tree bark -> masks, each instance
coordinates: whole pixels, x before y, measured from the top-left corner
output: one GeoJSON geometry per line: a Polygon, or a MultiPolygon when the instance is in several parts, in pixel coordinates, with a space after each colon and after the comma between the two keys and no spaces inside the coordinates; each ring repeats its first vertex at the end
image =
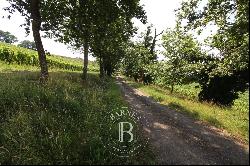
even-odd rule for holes
{"type": "Polygon", "coordinates": [[[172,94],[174,89],[174,85],[172,83],[171,88],[171,92],[170,93],[172,94]]]}
{"type": "Polygon", "coordinates": [[[155,33],[152,44],[151,45],[150,52],[153,56],[154,52],[156,43],[157,33],[156,35],[156,30],[155,28],[155,33]]]}
{"type": "Polygon", "coordinates": [[[104,67],[103,60],[104,59],[100,58],[100,63],[99,61],[100,65],[99,63],[100,71],[100,77],[102,78],[104,75],[104,67]]]}
{"type": "Polygon", "coordinates": [[[42,82],[46,82],[48,78],[48,68],[46,58],[46,56],[42,42],[40,34],[41,24],[40,6],[40,0],[31,0],[31,9],[32,27],[33,35],[37,50],[39,58],[39,62],[41,70],[40,81],[42,82]]]}
{"type": "Polygon", "coordinates": [[[84,45],[84,60],[83,75],[83,80],[86,80],[87,78],[88,63],[88,54],[89,46],[88,42],[85,42],[84,45]]]}
{"type": "MultiPolygon", "coordinates": [[[[163,33],[165,31],[160,32],[162,33],[157,34],[157,32],[155,28],[155,33],[152,44],[151,43],[150,54],[154,55],[155,51],[156,41],[157,43],[157,37],[163,33]]],[[[155,58],[157,58],[156,56],[155,58]]]]}
{"type": "Polygon", "coordinates": [[[108,64],[107,69],[107,76],[111,77],[112,75],[112,69],[111,64],[108,64]]]}

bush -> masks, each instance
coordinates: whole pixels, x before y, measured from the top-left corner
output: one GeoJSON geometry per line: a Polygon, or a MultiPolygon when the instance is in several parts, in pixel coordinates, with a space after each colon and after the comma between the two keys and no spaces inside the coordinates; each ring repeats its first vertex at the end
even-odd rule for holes
{"type": "Polygon", "coordinates": [[[232,105],[234,100],[238,98],[238,92],[244,92],[246,89],[248,85],[247,84],[248,80],[241,77],[245,77],[245,74],[248,78],[248,71],[242,71],[229,76],[215,76],[209,79],[211,80],[200,85],[202,89],[199,94],[199,99],[203,101],[211,101],[218,104],[231,106],[232,105]]]}

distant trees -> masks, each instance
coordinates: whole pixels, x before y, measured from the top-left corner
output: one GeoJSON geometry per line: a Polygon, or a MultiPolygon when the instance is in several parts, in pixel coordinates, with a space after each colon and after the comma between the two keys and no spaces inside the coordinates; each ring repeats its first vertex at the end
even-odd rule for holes
{"type": "Polygon", "coordinates": [[[0,30],[0,41],[3,42],[12,44],[18,41],[16,37],[9,32],[7,32],[0,30]]]}
{"type": "MultiPolygon", "coordinates": [[[[0,30],[0,41],[3,42],[11,44],[18,42],[17,37],[16,37],[9,32],[7,32],[0,30]]],[[[36,47],[36,46],[35,42],[27,40],[23,40],[25,41],[21,41],[18,45],[18,46],[23,47],[28,49],[37,50],[36,47]]]]}
{"type": "Polygon", "coordinates": [[[146,84],[151,82],[152,81],[147,69],[148,69],[149,64],[154,63],[152,60],[152,57],[148,49],[146,49],[144,45],[141,43],[131,43],[127,49],[127,51],[126,55],[123,60],[123,67],[124,71],[123,71],[125,75],[130,77],[134,78],[135,81],[139,81],[144,83],[146,84]]]}
{"type": "Polygon", "coordinates": [[[131,44],[127,47],[126,53],[127,51],[126,55],[123,60],[123,65],[124,73],[125,75],[133,77],[136,81],[140,81],[146,84],[152,83],[154,78],[153,77],[151,73],[151,68],[153,64],[157,62],[157,55],[155,49],[157,38],[162,32],[158,34],[157,33],[156,28],[153,34],[152,30],[153,26],[151,25],[147,27],[146,31],[141,34],[140,36],[141,40],[137,42],[133,43],[129,43],[131,44]]]}
{"type": "Polygon", "coordinates": [[[119,63],[124,56],[126,55],[126,51],[127,45],[129,41],[130,36],[134,33],[134,30],[131,22],[131,18],[129,19],[125,17],[120,17],[122,18],[117,18],[117,20],[110,24],[105,25],[107,26],[103,30],[101,26],[96,30],[102,32],[98,34],[100,35],[94,35],[93,38],[91,46],[94,56],[98,58],[100,65],[100,75],[101,77],[105,75],[111,76],[118,67],[119,63]]]}
{"type": "Polygon", "coordinates": [[[36,46],[35,42],[27,40],[23,40],[25,41],[21,41],[18,45],[19,47],[23,47],[28,49],[37,50],[36,47],[36,46]]]}

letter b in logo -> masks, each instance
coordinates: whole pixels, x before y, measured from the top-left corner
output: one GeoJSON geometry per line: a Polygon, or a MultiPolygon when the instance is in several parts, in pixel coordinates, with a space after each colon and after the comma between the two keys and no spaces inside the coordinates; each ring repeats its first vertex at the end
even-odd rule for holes
{"type": "Polygon", "coordinates": [[[133,135],[131,131],[132,131],[133,127],[134,126],[130,123],[128,122],[120,122],[119,125],[119,140],[120,142],[124,142],[124,133],[126,133],[130,135],[130,139],[129,142],[133,141],[133,135]],[[127,124],[129,125],[129,130],[125,131],[124,130],[124,125],[127,124]]]}

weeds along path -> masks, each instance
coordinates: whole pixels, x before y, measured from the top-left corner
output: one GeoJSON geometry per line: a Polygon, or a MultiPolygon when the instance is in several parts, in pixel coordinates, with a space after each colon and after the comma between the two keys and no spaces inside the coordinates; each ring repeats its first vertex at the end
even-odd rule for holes
{"type": "Polygon", "coordinates": [[[154,101],[149,97],[145,95],[141,92],[128,86],[120,77],[117,77],[117,83],[120,87],[124,95],[125,99],[133,109],[146,118],[150,125],[147,125],[144,121],[139,122],[142,126],[144,135],[149,138],[149,141],[157,158],[158,164],[227,164],[238,164],[242,165],[249,164],[249,150],[248,145],[244,145],[224,134],[213,127],[202,124],[185,115],[170,109],[154,101]]]}

